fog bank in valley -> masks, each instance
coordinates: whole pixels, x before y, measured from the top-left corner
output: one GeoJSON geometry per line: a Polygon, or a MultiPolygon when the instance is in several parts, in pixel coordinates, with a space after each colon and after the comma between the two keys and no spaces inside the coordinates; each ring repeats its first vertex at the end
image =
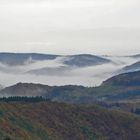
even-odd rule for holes
{"type": "Polygon", "coordinates": [[[34,63],[30,63],[28,62],[24,64],[26,65],[14,66],[9,66],[5,64],[0,64],[0,81],[1,85],[7,86],[15,84],[19,82],[36,83],[51,85],[72,85],[73,85],[94,86],[96,86],[100,85],[103,81],[112,76],[118,74],[123,67],[138,61],[138,59],[136,59],[129,57],[105,57],[111,60],[111,62],[109,63],[93,66],[81,67],[69,66],[63,63],[63,61],[67,58],[63,57],[59,57],[53,60],[38,61],[34,61],[34,63]],[[35,74],[34,71],[38,71],[35,74]],[[42,71],[43,68],[43,73],[42,71]]]}

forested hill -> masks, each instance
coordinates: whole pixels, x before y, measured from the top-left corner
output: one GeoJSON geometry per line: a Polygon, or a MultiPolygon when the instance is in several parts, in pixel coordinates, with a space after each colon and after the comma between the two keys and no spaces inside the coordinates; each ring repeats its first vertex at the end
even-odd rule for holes
{"type": "Polygon", "coordinates": [[[140,136],[140,118],[131,114],[127,113],[123,113],[119,111],[114,111],[103,109],[97,106],[88,106],[90,107],[75,105],[69,105],[62,103],[58,103],[47,101],[49,102],[29,103],[18,102],[12,103],[8,103],[0,102],[0,140],[113,140],[139,140],[140,136]]]}
{"type": "Polygon", "coordinates": [[[140,71],[136,72],[134,72],[121,74],[108,79],[109,80],[104,81],[102,85],[98,87],[86,87],[73,85],[61,86],[50,86],[38,84],[28,83],[19,83],[15,85],[5,88],[4,89],[0,91],[0,95],[1,97],[6,96],[4,97],[15,96],[23,96],[31,97],[42,96],[53,101],[63,102],[68,103],[83,103],[90,104],[101,100],[105,101],[107,100],[111,101],[134,100],[139,99],[140,101],[140,71]]]}
{"type": "Polygon", "coordinates": [[[103,85],[118,86],[140,86],[140,71],[135,71],[137,72],[131,72],[118,75],[108,79],[109,80],[104,81],[103,84],[103,85]]]}

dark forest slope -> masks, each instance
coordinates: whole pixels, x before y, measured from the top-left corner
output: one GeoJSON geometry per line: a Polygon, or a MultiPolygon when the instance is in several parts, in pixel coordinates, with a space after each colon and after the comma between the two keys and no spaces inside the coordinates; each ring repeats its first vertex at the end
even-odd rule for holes
{"type": "Polygon", "coordinates": [[[0,102],[0,140],[4,140],[5,137],[9,137],[12,140],[113,140],[139,140],[140,136],[140,118],[126,113],[122,113],[118,111],[110,111],[100,108],[96,106],[88,107],[72,105],[68,105],[61,103],[44,102],[36,103],[23,103],[18,102],[12,103],[8,103],[0,102]]]}

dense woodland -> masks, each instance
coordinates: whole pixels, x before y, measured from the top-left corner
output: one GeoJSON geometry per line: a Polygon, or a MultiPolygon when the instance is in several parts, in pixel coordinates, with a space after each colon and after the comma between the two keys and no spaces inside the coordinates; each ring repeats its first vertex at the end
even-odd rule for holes
{"type": "Polygon", "coordinates": [[[10,97],[4,97],[0,98],[0,102],[26,102],[33,103],[45,101],[49,101],[49,99],[47,99],[44,97],[40,96],[32,97],[28,97],[16,96],[12,96],[10,97]]]}

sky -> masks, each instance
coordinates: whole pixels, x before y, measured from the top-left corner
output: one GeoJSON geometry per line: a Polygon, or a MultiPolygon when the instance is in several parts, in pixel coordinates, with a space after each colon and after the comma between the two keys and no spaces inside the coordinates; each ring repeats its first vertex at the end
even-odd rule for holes
{"type": "Polygon", "coordinates": [[[74,0],[4,0],[0,0],[0,52],[32,52],[58,54],[74,54],[85,53],[107,55],[119,55],[136,54],[140,52],[140,0],[74,0]]]}

